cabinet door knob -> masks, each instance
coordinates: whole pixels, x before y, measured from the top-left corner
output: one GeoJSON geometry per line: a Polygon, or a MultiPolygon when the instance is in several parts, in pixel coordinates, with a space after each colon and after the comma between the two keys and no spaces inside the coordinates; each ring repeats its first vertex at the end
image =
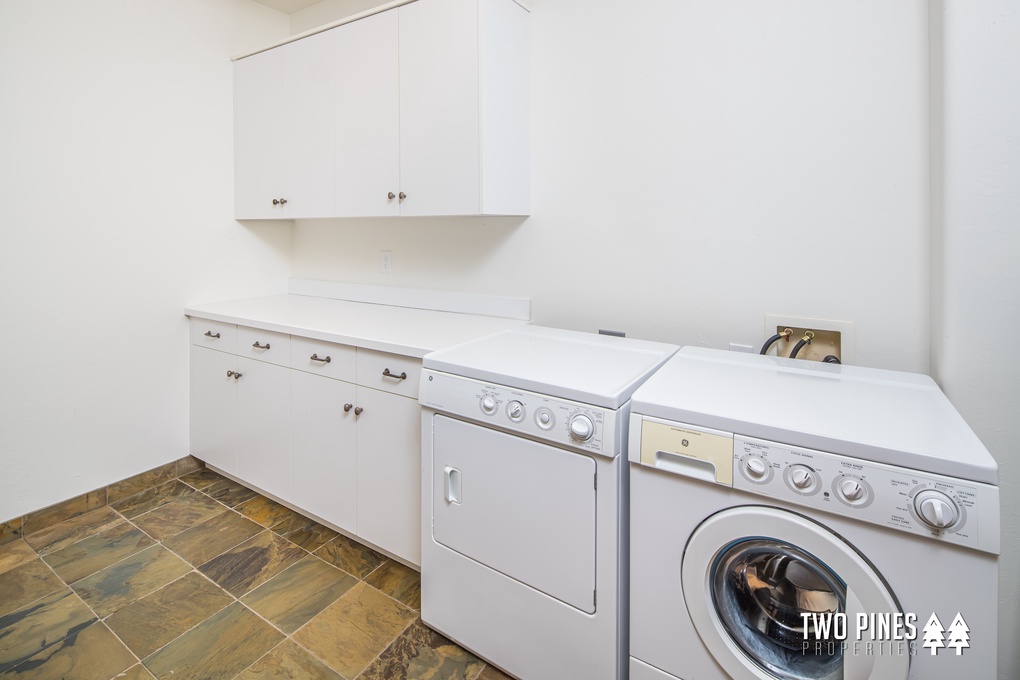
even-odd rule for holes
{"type": "Polygon", "coordinates": [[[407,197],[405,193],[404,192],[400,192],[398,196],[400,200],[404,200],[407,197]]]}
{"type": "Polygon", "coordinates": [[[343,409],[345,413],[350,411],[353,407],[354,406],[350,403],[345,403],[343,409]]]}
{"type": "Polygon", "coordinates": [[[275,197],[272,202],[274,206],[275,205],[285,205],[288,201],[284,198],[276,199],[275,197]]]}
{"type": "Polygon", "coordinates": [[[279,205],[280,203],[279,199],[274,198],[272,201],[272,204],[275,205],[279,205]]]}
{"type": "Polygon", "coordinates": [[[284,205],[288,202],[287,199],[283,198],[281,198],[280,201],[280,205],[284,205]]]}
{"type": "Polygon", "coordinates": [[[229,370],[226,372],[226,376],[229,378],[234,376],[234,372],[233,370],[229,370]]]}
{"type": "Polygon", "coordinates": [[[355,408],[355,415],[357,416],[361,414],[364,410],[362,406],[361,408],[360,406],[355,408]]]}
{"type": "Polygon", "coordinates": [[[318,358],[317,353],[313,353],[310,358],[311,361],[326,363],[331,363],[331,357],[327,356],[324,358],[318,358]]]}
{"type": "Polygon", "coordinates": [[[234,374],[233,376],[235,380],[238,380],[243,375],[239,372],[234,372],[234,374]]]}
{"type": "Polygon", "coordinates": [[[218,332],[214,334],[210,331],[206,331],[204,335],[211,338],[218,339],[221,337],[220,333],[218,332]]]}
{"type": "Polygon", "coordinates": [[[403,380],[407,379],[407,372],[402,372],[398,375],[393,373],[386,367],[381,374],[385,377],[392,378],[399,380],[403,380]]]}
{"type": "Polygon", "coordinates": [[[388,192],[387,197],[390,200],[394,199],[397,196],[392,192],[388,192]]]}
{"type": "Polygon", "coordinates": [[[258,341],[255,341],[252,346],[254,348],[262,350],[266,350],[270,349],[270,343],[266,343],[265,345],[261,345],[258,341]]]}

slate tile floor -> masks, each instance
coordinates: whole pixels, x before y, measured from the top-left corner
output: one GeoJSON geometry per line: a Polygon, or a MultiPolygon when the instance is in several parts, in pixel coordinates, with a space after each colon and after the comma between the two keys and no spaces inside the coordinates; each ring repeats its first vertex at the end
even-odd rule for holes
{"type": "Polygon", "coordinates": [[[417,572],[213,472],[203,468],[0,546],[0,679],[131,680],[265,679],[392,680],[504,680],[508,677],[425,626],[420,619],[420,580],[417,572]]]}

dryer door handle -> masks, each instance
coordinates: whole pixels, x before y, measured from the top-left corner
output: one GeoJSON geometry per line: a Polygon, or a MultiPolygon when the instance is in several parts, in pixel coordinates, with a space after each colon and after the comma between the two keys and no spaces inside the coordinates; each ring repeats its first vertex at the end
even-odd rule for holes
{"type": "Polygon", "coordinates": [[[445,498],[448,503],[455,504],[460,504],[462,496],[462,477],[460,469],[450,466],[446,466],[444,470],[444,488],[445,498]]]}

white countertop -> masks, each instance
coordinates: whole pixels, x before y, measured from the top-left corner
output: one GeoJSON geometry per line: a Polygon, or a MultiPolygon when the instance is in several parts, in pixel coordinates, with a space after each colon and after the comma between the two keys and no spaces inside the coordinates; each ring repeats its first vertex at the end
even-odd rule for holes
{"type": "Polygon", "coordinates": [[[491,316],[422,309],[291,294],[189,306],[185,308],[185,314],[191,317],[231,323],[321,340],[420,358],[428,353],[497,332],[526,325],[526,321],[491,316]]]}

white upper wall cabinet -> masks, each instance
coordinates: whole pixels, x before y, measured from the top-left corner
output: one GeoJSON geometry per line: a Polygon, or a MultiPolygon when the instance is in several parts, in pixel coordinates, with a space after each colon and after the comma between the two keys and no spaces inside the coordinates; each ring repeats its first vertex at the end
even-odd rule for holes
{"type": "Polygon", "coordinates": [[[332,216],[335,211],[334,192],[334,38],[332,32],[324,32],[235,62],[235,217],[239,219],[283,219],[332,216]]]}
{"type": "Polygon", "coordinates": [[[456,215],[527,215],[530,210],[529,12],[512,0],[418,0],[239,60],[235,66],[237,219],[328,217],[456,215]]]}

